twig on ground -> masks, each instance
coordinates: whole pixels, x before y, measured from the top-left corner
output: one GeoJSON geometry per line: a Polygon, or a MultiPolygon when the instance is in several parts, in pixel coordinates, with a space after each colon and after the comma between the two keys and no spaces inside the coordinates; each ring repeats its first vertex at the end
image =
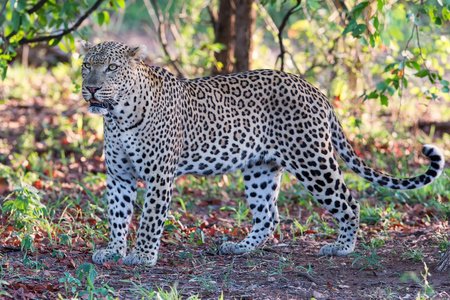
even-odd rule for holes
{"type": "Polygon", "coordinates": [[[318,279],[316,279],[312,276],[309,273],[305,272],[296,271],[295,273],[296,275],[305,277],[311,281],[317,284],[318,285],[322,284],[322,280],[318,279]]]}

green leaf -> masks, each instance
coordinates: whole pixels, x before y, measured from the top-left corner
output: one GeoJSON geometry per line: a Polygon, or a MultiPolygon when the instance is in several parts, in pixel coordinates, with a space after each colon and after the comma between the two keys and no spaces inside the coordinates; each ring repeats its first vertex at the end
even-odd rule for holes
{"type": "Polygon", "coordinates": [[[368,43],[365,37],[363,37],[365,36],[361,37],[360,41],[363,46],[367,46],[368,44],[368,43]]]}
{"type": "Polygon", "coordinates": [[[65,37],[67,37],[68,43],[71,50],[74,50],[75,48],[75,42],[74,38],[72,34],[69,34],[65,37]]]}
{"type": "Polygon", "coordinates": [[[410,62],[417,71],[420,71],[420,65],[415,61],[410,61],[410,62]]]}
{"type": "Polygon", "coordinates": [[[441,82],[441,84],[445,86],[448,86],[449,85],[449,81],[443,79],[439,81],[441,82]]]}
{"type": "Polygon", "coordinates": [[[382,13],[385,3],[385,1],[381,0],[377,0],[377,7],[379,12],[382,13]]]}
{"type": "Polygon", "coordinates": [[[432,84],[435,84],[436,80],[436,74],[434,73],[429,73],[428,78],[432,84]]]}
{"type": "Polygon", "coordinates": [[[434,22],[438,27],[442,26],[443,22],[441,18],[440,17],[436,17],[434,21],[434,22]]]}
{"type": "Polygon", "coordinates": [[[387,89],[390,96],[393,96],[395,92],[396,89],[394,87],[390,86],[388,86],[387,89]]]}
{"type": "Polygon", "coordinates": [[[104,22],[104,17],[103,13],[98,13],[97,16],[97,21],[100,26],[102,26],[104,22]]]}
{"type": "Polygon", "coordinates": [[[124,7],[125,9],[125,0],[117,0],[115,1],[118,6],[123,9],[124,7]]]}
{"type": "Polygon", "coordinates": [[[356,37],[360,35],[366,30],[367,26],[364,24],[358,24],[353,30],[352,32],[352,36],[356,37]]]}
{"type": "Polygon", "coordinates": [[[391,63],[385,66],[384,71],[385,72],[391,71],[396,67],[398,63],[396,62],[392,63],[391,63]]]}
{"type": "Polygon", "coordinates": [[[380,101],[382,105],[387,106],[388,106],[388,97],[384,95],[381,94],[380,97],[380,101]]]}
{"type": "Polygon", "coordinates": [[[356,19],[351,19],[353,20],[350,20],[348,25],[344,30],[342,34],[343,35],[345,35],[350,32],[355,28],[357,24],[355,20],[356,19]]]}
{"type": "Polygon", "coordinates": [[[374,99],[378,98],[379,94],[375,92],[371,92],[368,96],[368,99],[374,99]]]}
{"type": "Polygon", "coordinates": [[[108,12],[106,11],[103,12],[104,18],[104,22],[105,24],[109,24],[110,22],[110,16],[108,12]]]}
{"type": "Polygon", "coordinates": [[[4,66],[0,67],[2,68],[1,72],[1,76],[2,80],[5,80],[8,68],[8,66],[4,66]]]}
{"type": "Polygon", "coordinates": [[[442,12],[442,16],[444,20],[445,21],[446,21],[450,20],[450,12],[448,8],[447,7],[443,7],[442,12]]]}
{"type": "Polygon", "coordinates": [[[21,17],[20,13],[16,11],[14,11],[12,15],[11,21],[11,25],[12,31],[17,31],[19,29],[21,17]]]}
{"type": "Polygon", "coordinates": [[[360,3],[353,8],[350,14],[352,14],[355,19],[357,19],[361,14],[365,7],[366,8],[368,6],[369,2],[367,1],[360,3]]]}
{"type": "Polygon", "coordinates": [[[52,46],[58,45],[60,43],[61,39],[62,38],[55,38],[57,39],[53,39],[49,41],[49,45],[52,46]]]}
{"type": "Polygon", "coordinates": [[[68,53],[69,51],[69,50],[66,46],[61,40],[58,44],[59,47],[63,52],[68,53]]]}
{"type": "Polygon", "coordinates": [[[18,0],[20,1],[15,1],[16,3],[14,6],[14,8],[15,10],[20,12],[24,12],[25,9],[28,1],[18,0]]]}
{"type": "Polygon", "coordinates": [[[417,77],[422,78],[429,75],[429,70],[425,69],[422,70],[414,74],[417,77]]]}
{"type": "Polygon", "coordinates": [[[76,271],[78,279],[81,280],[82,280],[84,276],[87,280],[88,285],[92,288],[94,288],[95,278],[98,274],[95,269],[95,266],[89,263],[83,263],[76,271]]]}
{"type": "Polygon", "coordinates": [[[443,94],[444,93],[448,93],[450,90],[448,86],[444,86],[442,89],[443,94]]]}
{"type": "Polygon", "coordinates": [[[309,6],[315,10],[317,10],[321,8],[321,5],[319,3],[312,0],[308,0],[307,3],[309,6]]]}
{"type": "Polygon", "coordinates": [[[21,26],[23,31],[27,32],[30,28],[31,25],[30,20],[30,15],[26,14],[23,14],[21,17],[21,26]]]}
{"type": "Polygon", "coordinates": [[[372,48],[375,47],[375,35],[370,35],[370,44],[372,48]]]}
{"type": "Polygon", "coordinates": [[[376,90],[378,91],[382,91],[386,90],[387,86],[387,85],[384,81],[382,82],[381,82],[377,85],[376,90]]]}
{"type": "Polygon", "coordinates": [[[379,31],[379,27],[380,23],[378,17],[375,16],[373,19],[373,26],[377,29],[375,30],[379,31]]]}

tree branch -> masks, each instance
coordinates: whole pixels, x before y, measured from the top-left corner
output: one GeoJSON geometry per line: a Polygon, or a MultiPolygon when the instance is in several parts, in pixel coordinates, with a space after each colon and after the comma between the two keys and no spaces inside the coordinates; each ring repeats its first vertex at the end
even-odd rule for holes
{"type": "MultiPolygon", "coordinates": [[[[182,78],[186,77],[179,64],[175,59],[173,59],[169,51],[168,50],[168,45],[166,35],[165,26],[161,11],[160,10],[157,1],[153,0],[150,0],[158,22],[157,26],[158,38],[165,54],[169,59],[170,64],[171,64],[176,71],[178,77],[182,78]]],[[[150,11],[151,7],[149,7],[149,3],[148,0],[144,0],[144,2],[146,6],[148,11],[150,11]]]]}
{"type": "Polygon", "coordinates": [[[218,17],[216,11],[215,13],[209,4],[207,7],[207,10],[210,17],[211,23],[213,27],[215,35],[217,35],[217,29],[218,17]]]}
{"type": "Polygon", "coordinates": [[[280,59],[281,64],[280,66],[280,70],[283,71],[284,69],[284,56],[286,53],[282,37],[284,29],[290,16],[295,13],[295,11],[301,4],[302,0],[297,0],[297,4],[290,9],[284,17],[279,27],[278,28],[278,37],[280,49],[280,53],[277,57],[276,62],[280,59]]]}
{"type": "MultiPolygon", "coordinates": [[[[47,41],[60,38],[68,34],[77,29],[86,18],[99,7],[104,0],[97,0],[97,2],[78,19],[76,23],[74,23],[71,27],[61,31],[60,33],[56,34],[51,34],[46,36],[42,36],[34,38],[29,39],[25,38],[23,38],[19,41],[19,45],[23,45],[25,44],[38,42],[47,41]]],[[[32,9],[39,5],[39,3],[33,8],[32,9]]]]}
{"type": "Polygon", "coordinates": [[[26,12],[29,14],[31,14],[35,12],[41,8],[47,1],[48,3],[48,0],[42,0],[38,2],[35,6],[30,9],[29,8],[26,12]]]}

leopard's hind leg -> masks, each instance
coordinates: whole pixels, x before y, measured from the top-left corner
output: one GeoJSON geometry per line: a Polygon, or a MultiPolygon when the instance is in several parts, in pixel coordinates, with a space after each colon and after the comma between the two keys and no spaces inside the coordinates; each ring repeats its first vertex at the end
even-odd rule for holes
{"type": "Polygon", "coordinates": [[[253,216],[253,226],[251,231],[247,237],[242,241],[238,243],[226,242],[219,247],[219,254],[240,254],[248,252],[254,249],[266,241],[268,237],[272,234],[279,222],[279,217],[276,202],[280,186],[280,181],[283,170],[279,167],[271,164],[257,163],[248,166],[242,170],[245,186],[245,194],[253,216]]]}
{"type": "Polygon", "coordinates": [[[355,247],[359,225],[359,220],[360,206],[351,195],[345,183],[336,158],[333,152],[329,141],[322,143],[322,147],[319,148],[312,143],[303,149],[297,149],[300,153],[298,162],[294,163],[286,161],[286,170],[295,175],[302,185],[314,196],[316,200],[330,212],[339,223],[339,230],[338,237],[335,243],[326,245],[320,250],[320,255],[329,255],[344,256],[352,253],[355,247]]]}

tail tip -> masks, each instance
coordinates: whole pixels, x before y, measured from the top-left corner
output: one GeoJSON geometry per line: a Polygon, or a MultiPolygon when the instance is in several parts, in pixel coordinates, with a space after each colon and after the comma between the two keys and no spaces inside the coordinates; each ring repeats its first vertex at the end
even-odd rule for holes
{"type": "Polygon", "coordinates": [[[434,145],[430,144],[424,144],[422,148],[422,152],[424,155],[428,157],[433,156],[439,156],[443,161],[444,157],[442,150],[438,147],[434,145]]]}
{"type": "Polygon", "coordinates": [[[438,147],[434,145],[428,144],[427,144],[422,147],[422,151],[423,155],[427,156],[436,167],[434,167],[438,170],[439,174],[444,168],[445,163],[445,159],[442,150],[438,147]],[[437,163],[439,167],[436,166],[437,163]]]}

